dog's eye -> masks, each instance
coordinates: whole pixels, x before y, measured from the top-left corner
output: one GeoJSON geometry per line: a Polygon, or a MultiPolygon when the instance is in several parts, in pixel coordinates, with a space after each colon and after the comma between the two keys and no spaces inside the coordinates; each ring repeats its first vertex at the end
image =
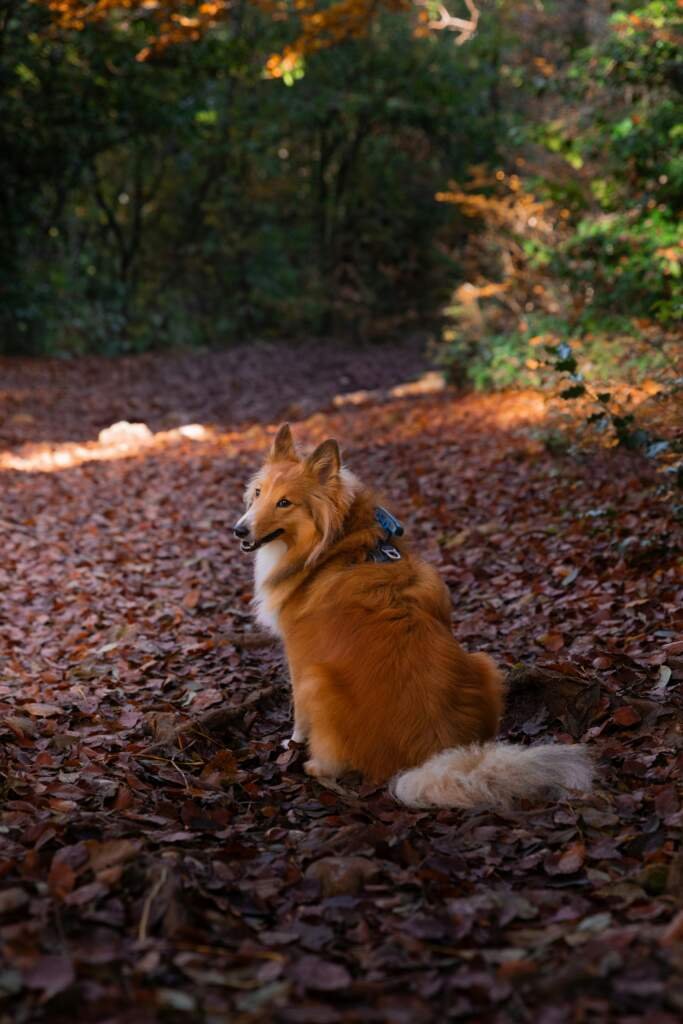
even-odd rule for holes
{"type": "Polygon", "coordinates": [[[254,492],[254,497],[258,498],[260,495],[260,488],[256,488],[254,492]]]}
{"type": "Polygon", "coordinates": [[[292,505],[292,502],[285,498],[281,498],[277,503],[276,507],[281,508],[286,508],[292,505]]]}

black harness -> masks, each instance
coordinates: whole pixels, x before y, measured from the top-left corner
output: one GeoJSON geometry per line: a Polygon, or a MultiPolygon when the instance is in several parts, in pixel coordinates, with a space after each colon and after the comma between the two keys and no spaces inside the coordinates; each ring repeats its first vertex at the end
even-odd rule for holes
{"type": "Polygon", "coordinates": [[[379,539],[374,547],[367,552],[367,561],[378,563],[386,563],[400,560],[402,555],[392,542],[393,537],[403,536],[404,530],[400,522],[383,507],[379,506],[374,509],[375,519],[384,531],[384,537],[379,539]]]}

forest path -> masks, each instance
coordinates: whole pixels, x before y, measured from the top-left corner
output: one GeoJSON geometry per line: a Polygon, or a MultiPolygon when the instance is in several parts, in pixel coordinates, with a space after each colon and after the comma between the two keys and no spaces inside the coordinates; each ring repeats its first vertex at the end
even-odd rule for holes
{"type": "Polygon", "coordinates": [[[144,421],[154,433],[196,421],[234,430],[254,422],[269,422],[285,415],[297,419],[330,404],[336,395],[366,389],[386,389],[412,379],[429,368],[421,335],[402,342],[379,345],[356,346],[333,341],[302,343],[255,341],[220,350],[165,352],[119,358],[87,357],[70,360],[0,359],[0,445],[14,446],[29,442],[92,441],[106,427],[121,420],[144,421]]]}
{"type": "MultiPolygon", "coordinates": [[[[335,435],[355,472],[381,489],[416,547],[438,566],[453,595],[455,633],[469,649],[488,649],[506,670],[521,662],[562,674],[562,700],[538,693],[530,706],[513,695],[509,730],[515,740],[582,737],[593,746],[599,767],[598,789],[589,797],[505,813],[410,813],[356,779],[325,788],[303,775],[301,751],[281,751],[290,721],[283,659],[276,645],[254,646],[249,610],[251,565],[230,536],[245,480],[258,464],[273,432],[282,367],[267,353],[243,363],[231,392],[249,403],[265,380],[270,391],[244,431],[190,408],[195,428],[182,430],[143,405],[111,407],[111,380],[91,378],[86,426],[79,432],[77,409],[58,436],[25,420],[35,442],[2,455],[0,689],[2,764],[0,937],[7,967],[0,977],[4,1012],[24,1021],[143,1024],[148,1021],[418,1022],[463,1019],[542,1022],[646,1019],[653,1024],[674,1024],[681,1008],[681,803],[677,775],[683,647],[673,619],[681,604],[676,525],[669,500],[642,458],[617,452],[554,457],[543,445],[544,403],[533,393],[461,398],[448,391],[333,407],[331,372],[306,366],[316,407],[300,408],[294,434],[307,445],[335,435]],[[216,736],[205,727],[174,749],[172,730],[217,709],[236,705],[262,694],[216,736]],[[113,418],[145,421],[154,434],[92,440],[113,418]]],[[[386,388],[411,373],[361,372],[355,364],[348,384],[386,388]]],[[[163,389],[149,375],[139,393],[163,389]]]]}

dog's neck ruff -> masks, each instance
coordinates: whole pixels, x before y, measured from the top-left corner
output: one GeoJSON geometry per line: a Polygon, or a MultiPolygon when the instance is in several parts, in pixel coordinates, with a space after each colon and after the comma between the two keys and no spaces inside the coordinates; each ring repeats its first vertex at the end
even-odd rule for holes
{"type": "Polygon", "coordinates": [[[279,621],[278,613],[269,600],[267,584],[269,579],[276,570],[287,552],[287,547],[283,540],[274,539],[268,544],[258,548],[254,564],[254,594],[253,603],[257,621],[271,633],[280,636],[279,621]]]}

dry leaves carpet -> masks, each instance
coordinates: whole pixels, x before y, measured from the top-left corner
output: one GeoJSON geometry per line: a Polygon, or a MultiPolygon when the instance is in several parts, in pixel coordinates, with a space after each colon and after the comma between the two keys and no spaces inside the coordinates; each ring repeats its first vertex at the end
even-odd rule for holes
{"type": "Polygon", "coordinates": [[[420,370],[419,354],[405,350],[311,356],[293,349],[257,347],[220,356],[160,357],[114,364],[6,364],[2,390],[0,676],[0,1021],[110,1024],[260,1022],[421,1024],[432,1020],[675,1024],[683,1013],[683,893],[680,684],[683,674],[680,513],[670,489],[639,456],[610,452],[552,456],[535,439],[545,413],[533,394],[460,398],[448,392],[333,405],[335,392],[388,387],[420,370]],[[287,680],[279,647],[261,641],[249,621],[250,565],[230,537],[245,479],[258,463],[274,424],[284,413],[298,420],[297,435],[309,443],[337,435],[354,470],[380,487],[417,547],[439,567],[453,594],[455,632],[468,648],[489,650],[512,675],[507,731],[518,742],[581,737],[592,746],[600,770],[592,796],[505,813],[411,813],[353,777],[325,788],[303,775],[303,751],[282,749],[290,725],[287,680]],[[121,418],[146,422],[152,432],[110,432],[97,442],[98,431],[121,418]]]}

